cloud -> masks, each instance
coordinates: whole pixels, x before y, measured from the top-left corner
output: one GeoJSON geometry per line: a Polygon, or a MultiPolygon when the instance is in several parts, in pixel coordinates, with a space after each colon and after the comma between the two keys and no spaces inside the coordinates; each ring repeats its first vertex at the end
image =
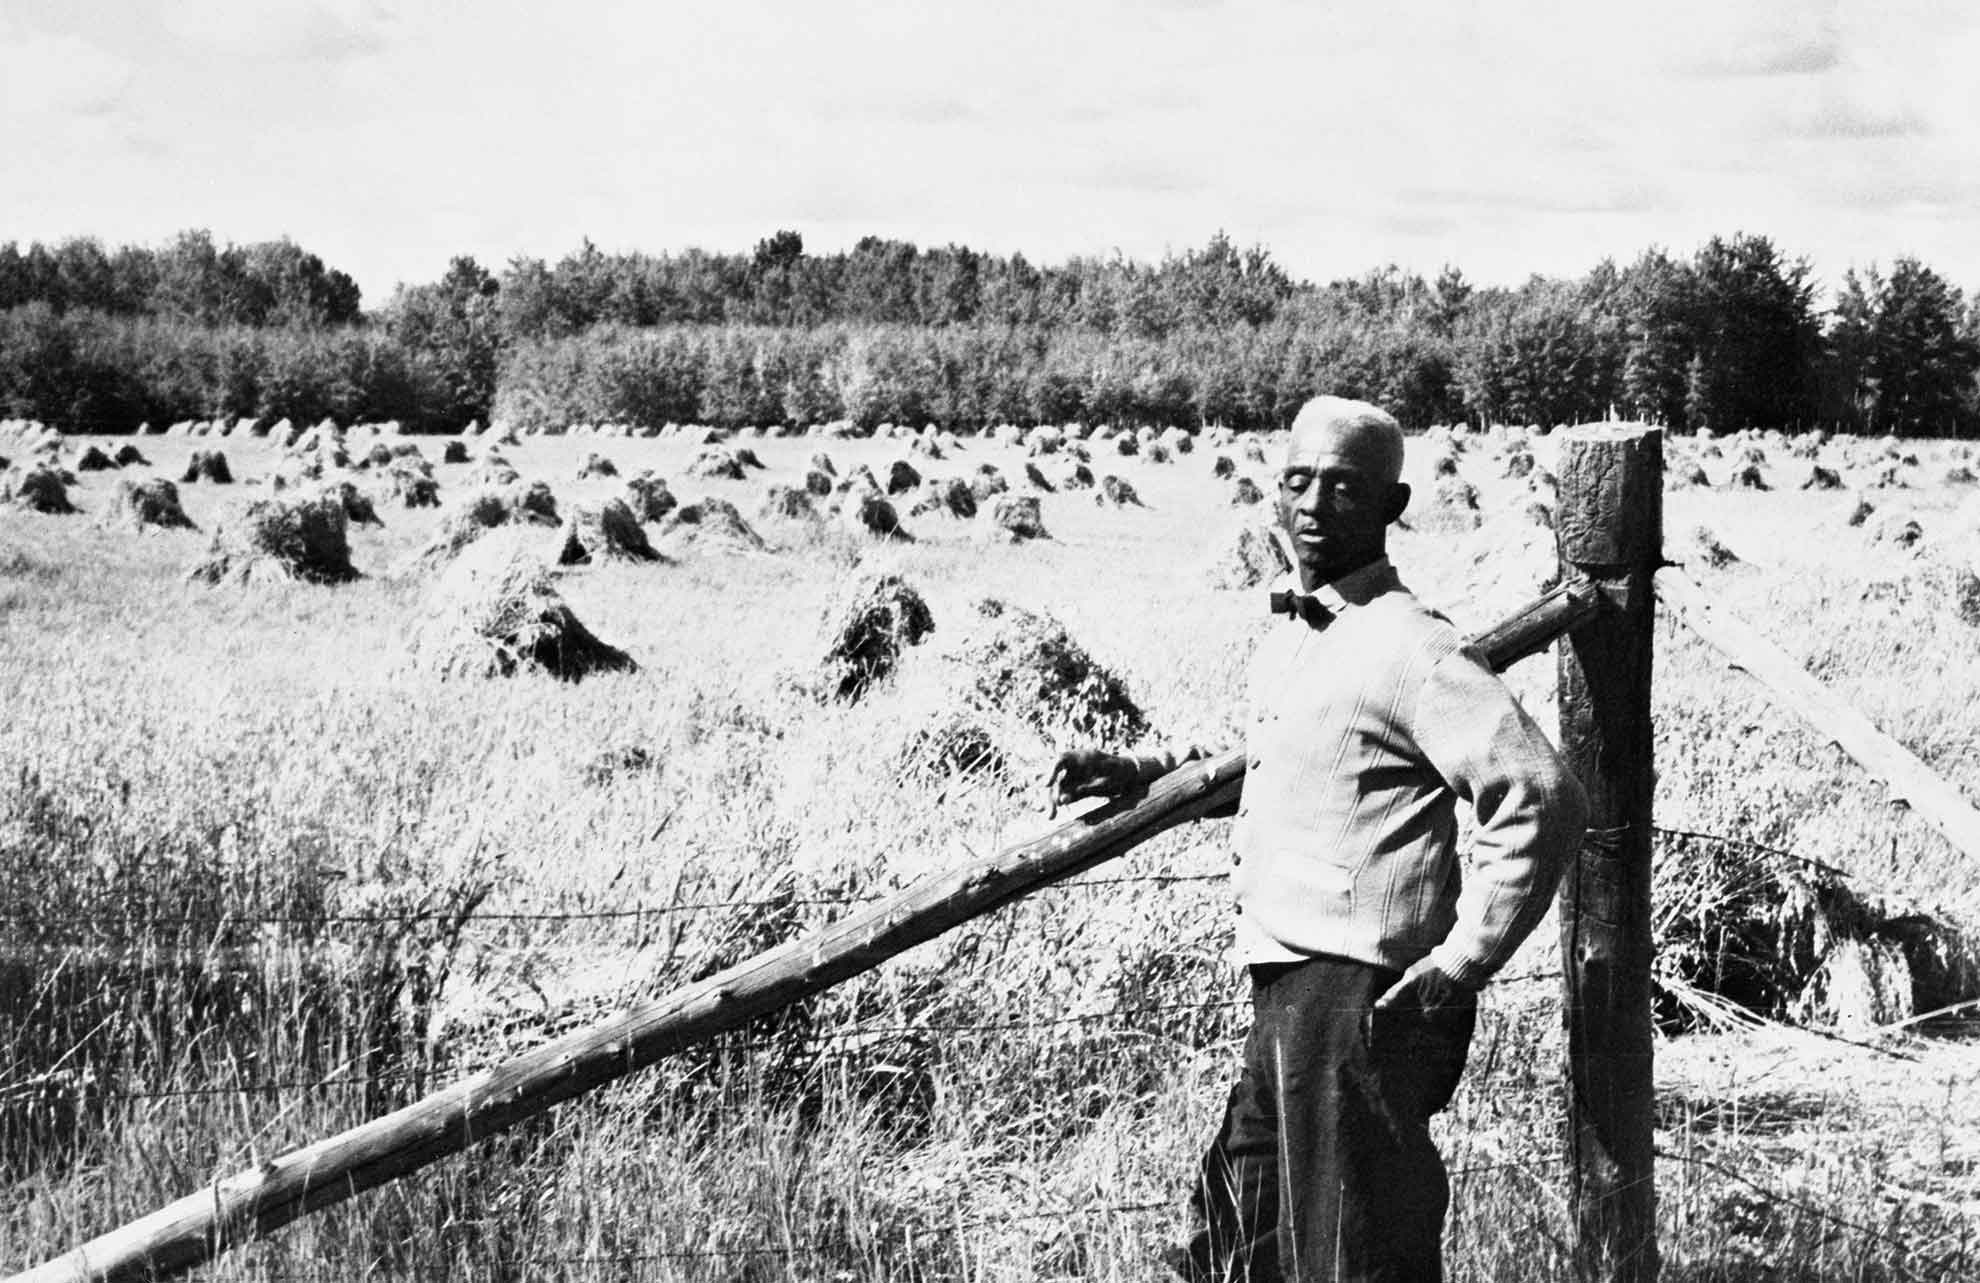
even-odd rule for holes
{"type": "Polygon", "coordinates": [[[0,41],[0,114],[11,120],[53,117],[104,116],[116,110],[122,103],[134,70],[127,59],[78,37],[65,34],[29,34],[0,41]]]}
{"type": "Polygon", "coordinates": [[[829,122],[864,127],[878,123],[937,127],[958,125],[980,120],[983,115],[976,106],[953,94],[905,90],[883,94],[863,90],[822,104],[818,113],[829,122]]]}
{"type": "Polygon", "coordinates": [[[1934,212],[1969,217],[1976,194],[1976,184],[1971,180],[1961,175],[1901,176],[1847,175],[1824,181],[1813,181],[1802,184],[1811,197],[1829,205],[1864,212],[1886,213],[1895,211],[1934,212]]]}
{"type": "Polygon", "coordinates": [[[1379,216],[1374,223],[1382,231],[1405,237],[1442,237],[1459,230],[1459,220],[1452,215],[1425,211],[1392,211],[1379,216]]]}
{"type": "Polygon", "coordinates": [[[1790,122],[1786,131],[1792,136],[1820,140],[1892,139],[1922,136],[1930,132],[1924,120],[1909,108],[1901,107],[1881,109],[1851,99],[1831,98],[1823,101],[1810,112],[1790,122]]]}
{"type": "Polygon", "coordinates": [[[1203,177],[1169,164],[1113,157],[1074,175],[1073,180],[1076,186],[1123,192],[1163,195],[1202,191],[1207,185],[1203,177]]]}
{"type": "Polygon", "coordinates": [[[1557,187],[1526,186],[1501,190],[1414,186],[1397,193],[1403,202],[1419,210],[1528,215],[1553,214],[1639,214],[1661,208],[1668,202],[1664,193],[1652,184],[1631,182],[1601,182],[1571,177],[1557,187]]]}
{"type": "Polygon", "coordinates": [[[1818,75],[1837,69],[1843,60],[1839,42],[1833,33],[1816,34],[1788,34],[1770,39],[1761,39],[1744,48],[1724,49],[1709,54],[1677,57],[1675,69],[1683,74],[1703,78],[1753,78],[1818,75]]]}
{"type": "Polygon", "coordinates": [[[1051,123],[1069,127],[1106,125],[1118,119],[1120,113],[1112,109],[1091,103],[1075,103],[1053,109],[1051,113],[1051,123]]]}
{"type": "Polygon", "coordinates": [[[335,64],[383,51],[390,18],[381,9],[357,0],[182,0],[165,8],[165,22],[176,35],[192,44],[244,57],[335,64]]]}
{"type": "Polygon", "coordinates": [[[1649,213],[1668,206],[1668,195],[1656,185],[1647,183],[1620,183],[1576,191],[1551,207],[1558,212],[1576,214],[1608,214],[1631,215],[1649,213]]]}
{"type": "Polygon", "coordinates": [[[881,110],[904,122],[920,125],[950,125],[978,119],[980,113],[968,103],[951,96],[910,97],[881,110]]]}
{"type": "Polygon", "coordinates": [[[173,149],[170,144],[154,135],[140,130],[129,130],[122,135],[121,145],[125,153],[135,157],[153,159],[161,158],[170,154],[173,149]]]}
{"type": "Polygon", "coordinates": [[[1188,87],[1166,81],[1146,88],[1122,90],[1112,84],[1100,90],[1080,89],[1038,103],[1035,113],[1042,122],[1060,126],[1114,126],[1130,129],[1173,129],[1172,120],[1159,118],[1203,111],[1202,96],[1188,87]]]}

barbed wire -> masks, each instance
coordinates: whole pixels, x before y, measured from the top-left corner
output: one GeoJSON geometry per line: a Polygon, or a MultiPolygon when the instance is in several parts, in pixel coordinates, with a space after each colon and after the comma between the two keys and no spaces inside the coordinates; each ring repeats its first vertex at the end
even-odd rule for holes
{"type": "Polygon", "coordinates": [[[1650,826],[1652,834],[1665,837],[1689,839],[1739,847],[1822,871],[1841,878],[1853,879],[1857,876],[1827,862],[1792,851],[1751,840],[1723,834],[1676,828],[1654,824],[1650,826]]]}
{"type": "MultiPolygon", "coordinates": [[[[742,898],[725,900],[668,902],[591,910],[473,910],[421,909],[380,913],[241,913],[138,915],[112,913],[62,914],[0,913],[0,923],[39,928],[94,926],[133,929],[184,929],[194,927],[308,926],[330,925],[387,926],[435,923],[454,925],[531,923],[592,922],[666,917],[683,913],[772,910],[809,907],[840,907],[878,903],[891,897],[885,894],[742,898]]],[[[1041,891],[1085,890],[1135,884],[1184,885],[1226,881],[1225,873],[1135,875],[1066,881],[1046,887],[1041,891]]]]}
{"type": "MultiPolygon", "coordinates": [[[[463,927],[470,924],[589,923],[666,917],[687,913],[771,910],[816,907],[840,907],[876,903],[888,898],[886,894],[861,894],[751,897],[641,904],[604,909],[480,910],[429,908],[390,912],[233,912],[139,915],[111,912],[82,914],[0,913],[0,923],[29,928],[92,926],[138,930],[272,926],[385,926],[439,923],[463,927]]],[[[1804,854],[1742,837],[1653,824],[1650,831],[1659,836],[1739,847],[1772,858],[1796,863],[1899,899],[1917,899],[1876,883],[1872,878],[1804,854]]],[[[1040,890],[1059,891],[1088,890],[1127,885],[1183,885],[1225,882],[1225,872],[1160,873],[1068,880],[1040,890]]]]}
{"type": "Polygon", "coordinates": [[[102,926],[178,929],[193,927],[302,926],[335,925],[388,926],[433,923],[504,923],[591,922],[666,916],[683,913],[850,905],[879,901],[882,896],[818,896],[659,903],[598,910],[474,911],[467,914],[435,908],[392,913],[223,913],[187,915],[126,916],[111,914],[38,915],[28,914],[0,915],[0,922],[29,927],[102,926]]]}
{"type": "MultiPolygon", "coordinates": [[[[998,1021],[927,1021],[907,1023],[860,1023],[832,1030],[803,1029],[796,1037],[747,1037],[742,1029],[716,1035],[699,1045],[728,1052],[788,1051],[816,1064],[852,1061],[853,1053],[832,1050],[832,1045],[908,1035],[973,1036],[1116,1024],[1120,1033],[1155,1034],[1163,1031],[1136,1028],[1128,1022],[1138,1018],[1183,1015],[1212,1017],[1251,1005],[1248,998],[1196,1002],[1124,1005],[1101,1011],[1038,1019],[998,1021]]],[[[0,1085],[0,1101],[37,1094],[88,1095],[107,1103],[162,1099],[264,1094],[403,1085],[444,1076],[448,1084],[466,1080],[531,1049],[516,1048],[506,1056],[480,1064],[450,1064],[353,1075],[338,1075],[184,1087],[93,1091],[91,1081],[48,1074],[0,1085]]],[[[1493,983],[1511,985],[1560,978],[1558,970],[1501,977],[1493,983]]],[[[1547,1007],[1549,1017],[1559,1009],[1547,1007]]]]}
{"type": "MultiPolygon", "coordinates": [[[[1117,1024],[1116,1033],[1157,1035],[1163,1031],[1135,1028],[1133,1020],[1182,1014],[1213,1017],[1246,1004],[1244,1000],[1143,1005],[1039,1019],[863,1024],[823,1033],[808,1029],[800,1043],[787,1038],[739,1039],[732,1034],[718,1037],[713,1044],[729,1051],[776,1050],[799,1053],[809,1062],[822,1064],[853,1059],[848,1053],[831,1051],[833,1044],[900,1036],[977,1036],[1117,1024]]],[[[40,924],[82,922],[114,925],[220,923],[325,923],[379,925],[421,921],[588,922],[694,912],[775,909],[868,903],[884,898],[878,894],[691,901],[601,910],[472,913],[421,910],[398,914],[279,915],[263,917],[233,914],[146,919],[121,916],[35,918],[30,915],[0,915],[0,921],[40,924]]],[[[440,1069],[417,1067],[400,1071],[194,1086],[95,1092],[91,1081],[46,1074],[0,1086],[0,1099],[49,1094],[82,1094],[113,1101],[391,1087],[428,1080],[442,1073],[455,1080],[482,1071],[478,1068],[451,1066],[440,1069]]],[[[1664,837],[1721,843],[1792,861],[1847,879],[1853,875],[1824,862],[1795,852],[1728,835],[1653,825],[1651,831],[1664,837]]],[[[1156,873],[1073,880],[1056,884],[1050,890],[1093,889],[1124,885],[1204,884],[1226,880],[1224,873],[1156,873]]],[[[1887,1048],[1798,1024],[1771,1021],[1849,1046],[1908,1060],[1917,1059],[1887,1048]]],[[[1501,977],[1500,985],[1561,978],[1559,969],[1501,977]]]]}
{"type": "Polygon", "coordinates": [[[1870,875],[1852,871],[1802,853],[1731,835],[1662,826],[1652,824],[1651,833],[1664,837],[1704,842],[1747,850],[1774,860],[1789,862],[1820,872],[1887,899],[1916,906],[1949,921],[1966,916],[1959,911],[1922,899],[1914,894],[1893,887],[1870,875]]]}
{"type": "Polygon", "coordinates": [[[1888,1245],[1908,1256],[1919,1251],[1908,1242],[1884,1230],[1843,1217],[1815,1204],[1772,1188],[1724,1163],[1697,1155],[1677,1152],[1657,1146],[1653,1151],[1656,1160],[1674,1162],[1711,1171],[1750,1189],[1770,1205],[1790,1208],[1824,1222],[1888,1245]]]}
{"type": "MultiPolygon", "coordinates": [[[[91,927],[135,932],[199,928],[302,927],[378,927],[444,924],[461,930],[473,925],[580,924],[657,919],[693,913],[748,912],[856,906],[882,902],[892,893],[746,897],[649,903],[597,909],[500,910],[425,908],[391,912],[233,912],[166,914],[0,912],[0,923],[28,929],[91,927]]],[[[1815,857],[1739,836],[1653,824],[1650,831],[1657,836],[1735,847],[1819,871],[1894,900],[1920,905],[1941,917],[1952,918],[1958,914],[1881,883],[1869,875],[1851,871],[1815,857]]],[[[1136,874],[1067,880],[1041,889],[1054,892],[1094,890],[1131,885],[1197,885],[1226,882],[1226,872],[1136,874]]],[[[25,941],[14,948],[67,947],[38,941],[25,941]]]]}

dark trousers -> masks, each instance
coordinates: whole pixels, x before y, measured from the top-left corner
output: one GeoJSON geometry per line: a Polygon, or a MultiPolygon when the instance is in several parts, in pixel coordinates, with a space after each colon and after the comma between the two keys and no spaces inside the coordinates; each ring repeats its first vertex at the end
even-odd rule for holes
{"type": "Polygon", "coordinates": [[[1204,1159],[1192,1203],[1194,1233],[1179,1265],[1182,1276],[1196,1283],[1348,1283],[1435,1283],[1442,1278],[1441,1234],[1449,1197],[1448,1181],[1428,1131],[1428,1119],[1447,1105],[1464,1067],[1475,1020],[1473,1000],[1435,1010],[1372,1010],[1372,1002],[1400,977],[1398,972],[1342,959],[1318,958],[1306,962],[1252,967],[1254,1016],[1242,1070],[1221,1126],[1204,1159]]]}

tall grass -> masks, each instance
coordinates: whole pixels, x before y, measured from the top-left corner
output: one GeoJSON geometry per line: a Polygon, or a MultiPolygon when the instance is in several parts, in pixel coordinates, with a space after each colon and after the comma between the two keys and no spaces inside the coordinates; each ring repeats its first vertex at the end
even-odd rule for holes
{"type": "MultiPolygon", "coordinates": [[[[993,548],[930,518],[913,545],[868,548],[771,523],[785,552],[572,572],[560,585],[581,618],[644,668],[567,687],[545,680],[440,685],[405,668],[403,635],[422,588],[378,573],[425,540],[434,517],[405,511],[354,535],[360,583],[218,592],[180,582],[204,535],[123,536],[68,518],[0,517],[0,911],[10,918],[0,1033],[1,1268],[29,1263],[283,1149],[365,1120],[438,1082],[814,927],[927,871],[1041,831],[1046,737],[1014,741],[1009,775],[971,780],[902,771],[901,745],[939,709],[942,656],[982,594],[1049,611],[1130,683],[1164,735],[1229,742],[1257,609],[1248,596],[1207,592],[1191,569],[1226,516],[1205,456],[1166,466],[1122,459],[1150,510],[1104,511],[1077,495],[1045,498],[1052,543],[993,548]],[[928,595],[938,628],[898,682],[849,707],[797,701],[781,673],[815,662],[813,624],[855,555],[896,569],[928,595]]],[[[1220,872],[1222,827],[1207,823],[913,951],[874,973],[220,1260],[204,1278],[1150,1279],[1159,1247],[1180,1233],[1185,1180],[1220,1111],[1246,1021],[1241,980],[1225,962],[1226,902],[1220,872]]],[[[1903,1060],[1774,1030],[1742,1041],[1681,1037],[1662,1047],[1659,1181],[1667,1276],[1688,1280],[1969,1277],[1973,1270],[1971,1055],[1961,1044],[1910,1039],[1903,1060]]],[[[1934,904],[1972,895],[1977,873],[1683,636],[1659,632],[1660,817],[1792,847],[1934,904]]],[[[1755,563],[1712,584],[1971,793],[1980,794],[1980,748],[1961,710],[1980,702],[1980,657],[1924,602],[1859,601],[1873,555],[1837,536],[1839,496],[1681,497],[1755,563]]],[[[1470,1074],[1440,1133],[1458,1188],[1449,1251],[1456,1277],[1566,1279],[1555,948],[1545,928],[1489,999],[1470,1074]]],[[[1474,592],[1480,542],[1405,532],[1394,549],[1407,578],[1473,628],[1496,611],[1474,592]]],[[[530,438],[507,454],[572,501],[612,487],[568,481],[588,443],[530,438]]],[[[620,465],[678,473],[693,446],[647,440],[604,445],[620,465]]],[[[815,443],[763,441],[773,481],[800,469],[815,443]]],[[[1552,698],[1549,665],[1531,660],[1513,679],[1532,707],[1552,698]]],[[[191,514],[209,530],[235,498],[187,486],[191,514]]],[[[831,442],[841,464],[886,462],[893,443],[831,442]]],[[[266,471],[265,445],[229,442],[238,472],[266,471]]],[[[153,462],[171,473],[190,443],[162,441],[153,462]]],[[[85,479],[82,506],[105,504],[110,480],[85,479]]],[[[755,507],[739,482],[700,486],[755,507]]]]}

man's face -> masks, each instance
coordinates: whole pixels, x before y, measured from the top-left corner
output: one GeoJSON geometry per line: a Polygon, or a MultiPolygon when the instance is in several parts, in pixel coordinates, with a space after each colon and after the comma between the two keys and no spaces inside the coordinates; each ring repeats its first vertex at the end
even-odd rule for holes
{"type": "Polygon", "coordinates": [[[1310,591],[1385,554],[1386,526],[1401,514],[1409,492],[1394,479],[1394,463],[1378,437],[1331,425],[1296,431],[1279,482],[1278,515],[1291,541],[1305,587],[1310,591]]]}

